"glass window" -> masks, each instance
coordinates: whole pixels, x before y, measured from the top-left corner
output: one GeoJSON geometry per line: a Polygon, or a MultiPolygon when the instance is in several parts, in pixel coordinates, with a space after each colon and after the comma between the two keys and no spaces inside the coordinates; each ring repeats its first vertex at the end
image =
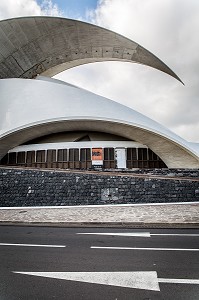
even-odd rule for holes
{"type": "Polygon", "coordinates": [[[86,149],[80,149],[80,161],[84,162],[85,160],[86,162],[86,149]]]}
{"type": "Polygon", "coordinates": [[[90,161],[91,159],[91,149],[90,148],[86,148],[84,149],[80,149],[80,161],[84,162],[85,161],[90,161]]]}
{"type": "Polygon", "coordinates": [[[16,152],[12,152],[10,153],[9,154],[9,164],[16,164],[16,152]]]}
{"type": "Polygon", "coordinates": [[[143,160],[143,149],[142,148],[138,148],[138,160],[143,160]]]}
{"type": "Polygon", "coordinates": [[[147,160],[148,159],[147,154],[147,148],[143,148],[143,160],[147,160]]]}
{"type": "Polygon", "coordinates": [[[17,164],[21,164],[25,163],[25,152],[18,152],[17,155],[17,164]]]}
{"type": "Polygon", "coordinates": [[[131,160],[137,160],[137,153],[136,148],[127,148],[127,160],[133,161],[131,160]]]}
{"type": "Polygon", "coordinates": [[[114,148],[104,148],[104,160],[114,160],[114,148]]]}
{"type": "Polygon", "coordinates": [[[40,163],[41,162],[45,162],[45,150],[38,150],[36,153],[36,162],[40,163]]]}
{"type": "Polygon", "coordinates": [[[35,151],[27,151],[27,159],[26,157],[27,163],[35,163],[35,151]]]}
{"type": "Polygon", "coordinates": [[[157,161],[158,160],[158,156],[154,153],[153,154],[153,160],[157,161]]]}
{"type": "Polygon", "coordinates": [[[58,149],[58,154],[57,158],[58,162],[66,162],[67,160],[67,149],[58,149]]]}
{"type": "Polygon", "coordinates": [[[69,161],[73,162],[74,161],[79,161],[79,149],[69,149],[69,161]]]}
{"type": "Polygon", "coordinates": [[[153,160],[153,153],[151,149],[148,149],[149,160],[153,160]]]}
{"type": "Polygon", "coordinates": [[[56,150],[47,150],[47,162],[55,162],[56,160],[56,150]]]}

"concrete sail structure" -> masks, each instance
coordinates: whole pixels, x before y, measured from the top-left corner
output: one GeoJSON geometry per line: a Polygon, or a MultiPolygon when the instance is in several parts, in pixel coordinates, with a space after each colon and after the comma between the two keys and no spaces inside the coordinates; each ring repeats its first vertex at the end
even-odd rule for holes
{"type": "Polygon", "coordinates": [[[137,112],[125,106],[75,86],[50,78],[52,76],[66,69],[83,64],[99,61],[116,60],[140,63],[155,68],[168,74],[181,81],[175,73],[154,55],[136,43],[116,33],[94,25],[78,21],[51,17],[29,17],[0,21],[0,28],[0,147],[0,158],[2,164],[64,168],[90,168],[96,164],[108,168],[152,168],[156,167],[183,168],[199,168],[199,147],[195,144],[186,141],[156,122],[137,112]]]}
{"type": "Polygon", "coordinates": [[[93,62],[117,60],[119,61],[134,62],[150,66],[166,73],[181,81],[177,75],[167,66],[154,55],[136,43],[112,31],[90,24],[74,20],[51,17],[24,17],[0,21],[0,39],[1,43],[0,50],[0,78],[33,78],[40,74],[51,77],[65,70],[76,66],[93,62]]]}

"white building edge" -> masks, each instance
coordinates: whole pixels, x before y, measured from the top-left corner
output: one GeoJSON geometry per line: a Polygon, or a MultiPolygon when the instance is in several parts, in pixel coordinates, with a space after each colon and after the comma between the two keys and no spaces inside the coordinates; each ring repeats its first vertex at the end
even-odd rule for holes
{"type": "Polygon", "coordinates": [[[90,168],[94,165],[98,164],[108,168],[152,168],[156,167],[181,168],[199,168],[199,144],[188,142],[153,120],[123,105],[80,88],[48,77],[50,77],[68,68],[85,63],[108,60],[117,60],[141,63],[158,69],[181,81],[167,66],[156,57],[136,43],[108,30],[89,24],[77,21],[59,18],[41,17],[30,17],[0,21],[0,40],[3,41],[0,46],[0,157],[2,164],[64,168],[90,168]],[[43,76],[35,76],[39,73],[43,76]]]}

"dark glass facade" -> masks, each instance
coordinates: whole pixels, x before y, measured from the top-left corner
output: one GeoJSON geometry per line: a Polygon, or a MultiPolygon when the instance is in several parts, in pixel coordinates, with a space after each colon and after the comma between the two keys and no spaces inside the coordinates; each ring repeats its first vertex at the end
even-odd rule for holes
{"type": "MultiPolygon", "coordinates": [[[[0,162],[3,165],[46,168],[78,169],[88,169],[92,168],[91,152],[90,148],[72,148],[68,149],[56,149],[42,150],[22,152],[11,152],[6,155],[0,162]]],[[[126,148],[126,169],[141,168],[139,169],[148,168],[167,168],[166,164],[162,161],[160,157],[156,155],[153,151],[147,148],[126,148]]],[[[116,168],[117,164],[115,157],[115,148],[103,148],[103,168],[108,169],[112,169],[116,168]]]]}

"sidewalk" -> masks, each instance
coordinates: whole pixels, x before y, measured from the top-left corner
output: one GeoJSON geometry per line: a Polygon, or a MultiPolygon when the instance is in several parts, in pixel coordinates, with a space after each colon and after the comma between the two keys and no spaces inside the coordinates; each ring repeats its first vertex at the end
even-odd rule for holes
{"type": "Polygon", "coordinates": [[[61,207],[25,207],[13,208],[9,207],[5,208],[0,208],[0,225],[50,226],[69,227],[131,227],[168,228],[199,228],[199,202],[193,202],[191,203],[156,204],[114,205],[67,206],[61,207]]]}

